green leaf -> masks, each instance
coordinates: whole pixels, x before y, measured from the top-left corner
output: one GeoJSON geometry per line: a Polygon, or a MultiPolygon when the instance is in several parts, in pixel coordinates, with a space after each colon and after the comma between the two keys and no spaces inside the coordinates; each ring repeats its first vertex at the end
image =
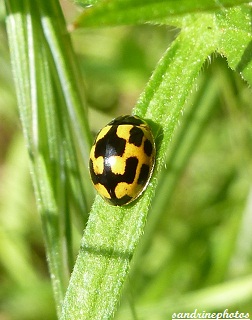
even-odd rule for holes
{"type": "Polygon", "coordinates": [[[251,36],[252,38],[251,21],[252,10],[251,6],[241,6],[228,11],[221,11],[216,15],[220,36],[220,40],[218,48],[218,52],[225,56],[227,58],[229,66],[234,70],[238,71],[252,86],[252,47],[251,36]]]}
{"type": "Polygon", "coordinates": [[[85,10],[84,11],[73,24],[73,28],[88,27],[94,27],[109,26],[122,25],[152,22],[160,23],[161,18],[171,19],[171,18],[185,14],[192,13],[197,13],[207,11],[211,11],[236,6],[243,3],[249,2],[250,1],[238,0],[228,0],[216,1],[212,0],[200,1],[176,0],[170,1],[161,0],[157,1],[153,0],[113,0],[111,1],[103,1],[92,7],[85,10]]]}

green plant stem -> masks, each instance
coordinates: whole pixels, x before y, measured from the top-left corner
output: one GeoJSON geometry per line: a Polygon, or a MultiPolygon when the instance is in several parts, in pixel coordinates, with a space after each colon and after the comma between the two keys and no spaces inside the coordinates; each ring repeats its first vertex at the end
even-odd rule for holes
{"type": "Polygon", "coordinates": [[[80,166],[77,160],[79,156],[86,164],[88,160],[88,151],[90,147],[90,133],[83,101],[83,89],[69,37],[58,1],[22,0],[6,0],[7,18],[7,26],[11,57],[20,114],[25,138],[30,158],[30,165],[38,208],[41,215],[43,231],[46,245],[46,250],[57,308],[58,315],[60,316],[62,303],[73,262],[71,239],[70,208],[73,201],[77,204],[76,208],[82,218],[82,228],[83,228],[92,197],[91,184],[89,179],[80,179],[83,173],[87,177],[87,166],[80,166]]]}

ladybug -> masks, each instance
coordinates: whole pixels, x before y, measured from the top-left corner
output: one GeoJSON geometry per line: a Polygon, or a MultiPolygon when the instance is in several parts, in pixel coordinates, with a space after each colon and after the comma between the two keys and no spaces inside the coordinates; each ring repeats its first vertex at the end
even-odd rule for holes
{"type": "Polygon", "coordinates": [[[117,206],[126,205],[139,197],[146,188],[154,168],[156,150],[153,136],[150,128],[146,122],[137,116],[125,115],[114,119],[98,132],[90,152],[90,159],[89,163],[90,175],[95,188],[102,197],[111,204],[117,206]]]}

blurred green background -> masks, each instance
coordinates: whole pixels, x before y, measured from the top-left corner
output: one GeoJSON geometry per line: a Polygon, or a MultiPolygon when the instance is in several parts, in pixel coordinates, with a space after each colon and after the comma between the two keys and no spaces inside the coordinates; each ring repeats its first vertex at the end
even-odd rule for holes
{"type": "MultiPolygon", "coordinates": [[[[156,226],[154,234],[146,249],[141,251],[122,298],[118,319],[131,319],[131,300],[136,309],[163,301],[172,312],[172,306],[176,304],[176,313],[179,309],[178,300],[181,304],[181,312],[192,311],[205,293],[208,298],[203,306],[209,311],[215,310],[214,305],[211,301],[211,288],[221,288],[222,284],[229,281],[234,281],[231,292],[237,292],[229,296],[223,295],[218,299],[223,299],[223,310],[246,312],[252,313],[252,293],[243,284],[249,278],[251,285],[252,243],[252,191],[251,186],[252,160],[252,112],[251,108],[252,92],[241,78],[227,67],[226,60],[216,55],[206,62],[191,101],[188,101],[188,108],[200,99],[200,103],[211,105],[209,115],[203,125],[202,133],[195,142],[195,147],[181,175],[180,181],[176,184],[171,198],[156,226]],[[210,83],[219,81],[214,93],[210,83]],[[214,97],[211,101],[207,100],[209,96],[214,97]]],[[[4,19],[5,15],[3,4],[0,3],[0,169],[0,320],[17,319],[56,319],[55,311],[46,260],[39,217],[37,213],[28,167],[28,157],[24,143],[18,114],[12,77],[4,19]]],[[[90,108],[90,125],[94,133],[114,116],[130,113],[159,59],[179,31],[168,27],[138,26],[79,31],[72,34],[73,43],[81,67],[85,85],[86,99],[90,108]]],[[[67,20],[71,21],[76,14],[76,8],[67,1],[63,1],[62,6],[67,20]]],[[[81,234],[76,234],[76,253],[81,234]]],[[[154,207],[149,218],[156,216],[154,207]]],[[[183,119],[188,120],[186,111],[183,119]]],[[[161,188],[156,191],[160,197],[161,188]]],[[[164,171],[171,169],[168,164],[164,171]]]]}

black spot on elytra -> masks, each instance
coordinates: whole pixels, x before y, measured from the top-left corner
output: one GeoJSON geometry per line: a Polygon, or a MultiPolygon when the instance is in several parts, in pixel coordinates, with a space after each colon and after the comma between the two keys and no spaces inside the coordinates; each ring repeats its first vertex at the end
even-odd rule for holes
{"type": "Polygon", "coordinates": [[[145,139],[144,146],[144,151],[146,155],[150,157],[152,153],[153,149],[152,143],[147,139],[146,141],[145,139]]]}
{"type": "Polygon", "coordinates": [[[120,206],[128,203],[133,198],[127,195],[124,196],[123,197],[119,199],[117,198],[112,199],[114,200],[110,199],[107,199],[108,202],[113,205],[120,206]]]}
{"type": "Polygon", "coordinates": [[[125,171],[123,175],[122,174],[123,180],[118,182],[125,182],[129,184],[133,183],[136,173],[136,171],[138,163],[138,159],[135,157],[131,157],[126,160],[126,162],[125,171]]]}
{"type": "Polygon", "coordinates": [[[117,136],[116,132],[117,130],[117,126],[112,126],[105,136],[99,140],[97,141],[94,154],[97,159],[101,155],[104,159],[113,156],[122,156],[125,150],[126,140],[117,136]]]}
{"type": "Polygon", "coordinates": [[[134,126],[130,131],[129,143],[133,144],[138,147],[140,147],[141,146],[144,134],[141,128],[134,126]]]}
{"type": "Polygon", "coordinates": [[[147,182],[149,174],[149,166],[145,164],[143,164],[140,170],[139,178],[138,179],[137,183],[143,185],[147,182]]]}

